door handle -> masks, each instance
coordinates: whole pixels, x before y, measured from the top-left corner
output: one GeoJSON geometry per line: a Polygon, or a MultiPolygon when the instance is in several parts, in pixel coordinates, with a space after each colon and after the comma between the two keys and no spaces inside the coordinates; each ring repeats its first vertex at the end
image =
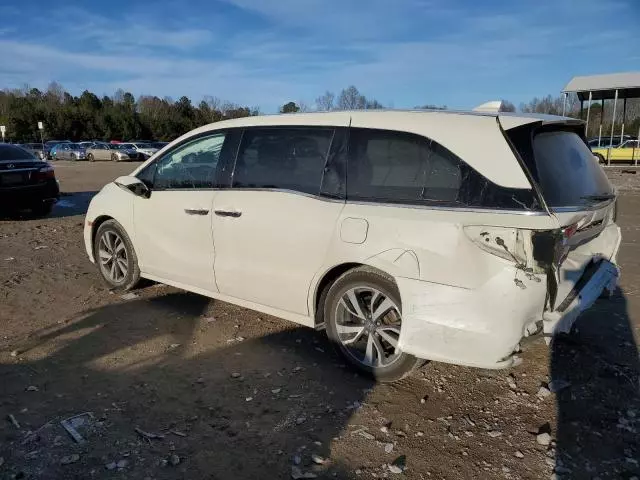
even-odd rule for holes
{"type": "Polygon", "coordinates": [[[209,210],[207,209],[185,209],[184,212],[189,215],[207,215],[209,212],[209,210]]]}
{"type": "Polygon", "coordinates": [[[215,214],[222,217],[228,217],[237,218],[241,216],[243,212],[237,211],[236,211],[215,210],[215,214]]]}

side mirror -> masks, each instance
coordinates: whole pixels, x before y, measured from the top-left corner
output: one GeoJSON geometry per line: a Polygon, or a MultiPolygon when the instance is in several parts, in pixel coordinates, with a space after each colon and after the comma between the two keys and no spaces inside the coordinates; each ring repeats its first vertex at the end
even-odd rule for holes
{"type": "Polygon", "coordinates": [[[117,178],[114,182],[119,187],[124,189],[137,196],[145,198],[149,198],[151,194],[151,191],[148,186],[136,177],[132,176],[122,176],[117,178]]]}

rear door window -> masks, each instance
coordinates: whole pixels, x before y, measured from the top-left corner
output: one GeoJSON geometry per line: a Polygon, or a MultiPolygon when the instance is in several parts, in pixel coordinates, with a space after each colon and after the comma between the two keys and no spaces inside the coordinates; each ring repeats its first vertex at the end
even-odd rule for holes
{"type": "Polygon", "coordinates": [[[551,207],[561,207],[584,206],[594,202],[594,197],[605,197],[613,193],[613,189],[603,170],[589,148],[577,134],[569,131],[552,131],[536,134],[533,140],[533,150],[535,162],[535,175],[547,204],[551,207]]]}
{"type": "Polygon", "coordinates": [[[332,128],[305,128],[278,127],[274,128],[266,128],[246,129],[238,153],[233,176],[233,188],[261,188],[289,190],[318,195],[334,131],[332,128]]]}
{"type": "Polygon", "coordinates": [[[422,202],[426,200],[456,202],[462,179],[462,172],[458,161],[442,148],[435,151],[430,140],[410,133],[369,129],[352,128],[350,132],[349,162],[347,178],[347,198],[354,200],[372,200],[395,203],[409,203],[422,202]]]}
{"type": "Polygon", "coordinates": [[[442,145],[423,136],[405,132],[358,128],[351,128],[350,132],[347,177],[347,199],[352,200],[421,205],[439,207],[467,207],[502,210],[539,210],[541,206],[533,189],[511,189],[494,184],[442,145]]]}

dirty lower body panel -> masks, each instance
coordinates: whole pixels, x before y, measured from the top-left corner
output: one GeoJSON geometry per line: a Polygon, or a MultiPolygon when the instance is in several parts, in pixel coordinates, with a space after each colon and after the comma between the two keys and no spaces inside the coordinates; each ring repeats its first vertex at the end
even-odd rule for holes
{"type": "Polygon", "coordinates": [[[402,350],[420,358],[483,368],[504,368],[513,364],[513,356],[522,338],[535,333],[542,318],[547,292],[546,275],[528,275],[511,266],[491,278],[479,289],[469,289],[404,278],[396,278],[403,302],[403,327],[399,343],[402,350]]]}

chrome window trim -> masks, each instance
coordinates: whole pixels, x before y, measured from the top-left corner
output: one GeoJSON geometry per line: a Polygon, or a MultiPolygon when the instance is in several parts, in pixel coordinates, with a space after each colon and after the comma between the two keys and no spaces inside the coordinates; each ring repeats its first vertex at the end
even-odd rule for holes
{"type": "Polygon", "coordinates": [[[551,207],[550,209],[552,213],[569,213],[585,211],[594,211],[599,210],[608,206],[616,201],[617,197],[609,200],[588,205],[582,205],[580,206],[576,205],[572,206],[556,207],[551,207]]]}
{"type": "Polygon", "coordinates": [[[408,208],[415,208],[431,210],[460,212],[473,213],[489,213],[519,215],[534,216],[549,216],[546,211],[496,209],[490,208],[457,207],[396,203],[392,203],[376,201],[359,201],[339,199],[287,189],[269,188],[249,188],[235,187],[233,188],[222,188],[217,190],[226,191],[253,191],[270,192],[285,193],[303,196],[323,201],[356,205],[375,205],[387,207],[408,208]]]}
{"type": "Polygon", "coordinates": [[[458,207],[450,206],[425,205],[419,204],[391,203],[374,201],[353,200],[345,202],[349,204],[360,205],[378,205],[388,207],[410,208],[414,208],[441,211],[472,213],[521,215],[530,216],[548,216],[547,211],[521,210],[517,210],[475,207],[468,207],[462,206],[458,207]]]}
{"type": "Polygon", "coordinates": [[[278,188],[250,187],[249,188],[237,187],[232,187],[228,188],[222,188],[219,190],[228,191],[243,191],[266,192],[284,193],[297,195],[315,199],[322,201],[337,203],[346,203],[345,199],[335,198],[318,194],[313,194],[305,192],[294,190],[278,188]]]}

